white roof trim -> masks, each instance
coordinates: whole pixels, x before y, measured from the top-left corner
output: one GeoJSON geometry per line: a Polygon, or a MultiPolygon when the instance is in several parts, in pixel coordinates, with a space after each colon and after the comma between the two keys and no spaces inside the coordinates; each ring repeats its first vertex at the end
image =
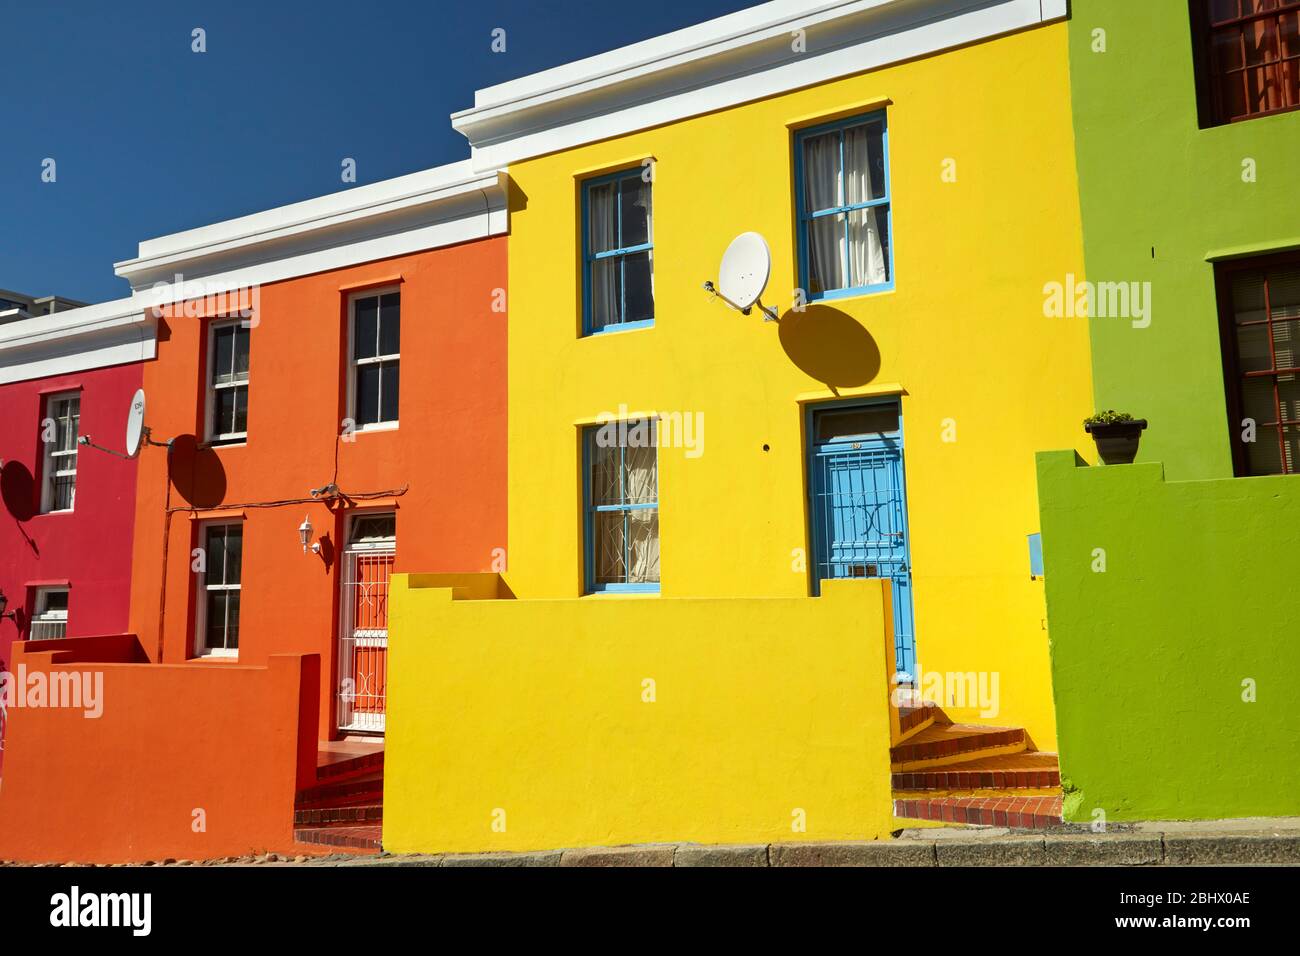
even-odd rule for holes
{"type": "Polygon", "coordinates": [[[0,384],[68,374],[110,366],[152,359],[156,354],[157,319],[133,297],[0,324],[0,384]]]}
{"type": "Polygon", "coordinates": [[[484,169],[728,107],[1016,31],[1067,16],[1066,0],[774,0],[752,8],[569,64],[477,91],[474,107],[452,114],[452,126],[470,140],[474,168],[484,169]],[[806,53],[792,52],[792,32],[805,30],[806,53]]]}
{"type": "Polygon", "coordinates": [[[247,287],[504,233],[508,227],[506,174],[493,169],[475,173],[469,161],[463,161],[139,243],[139,257],[115,264],[116,274],[129,280],[135,291],[148,290],[150,305],[183,298],[183,284],[176,281],[178,275],[189,281],[202,279],[206,289],[247,287]]]}

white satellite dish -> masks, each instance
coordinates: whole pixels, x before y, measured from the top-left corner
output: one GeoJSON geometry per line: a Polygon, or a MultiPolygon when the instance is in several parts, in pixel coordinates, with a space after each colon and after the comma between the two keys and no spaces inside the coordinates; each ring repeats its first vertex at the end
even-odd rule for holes
{"type": "Polygon", "coordinates": [[[747,310],[757,301],[765,289],[770,274],[771,260],[769,248],[761,235],[755,232],[746,232],[736,237],[729,245],[722,258],[719,279],[720,294],[737,308],[747,310]]]}
{"type": "Polygon", "coordinates": [[[132,398],[127,418],[126,431],[126,453],[128,458],[135,458],[138,454],[145,437],[147,429],[144,423],[146,404],[145,392],[142,388],[137,390],[132,398]]]}
{"type": "Polygon", "coordinates": [[[744,314],[749,314],[753,306],[757,304],[768,322],[778,320],[775,311],[763,306],[760,299],[770,277],[771,257],[769,247],[761,234],[751,231],[740,234],[729,245],[723,255],[717,289],[712,282],[705,282],[704,288],[744,314]]]}

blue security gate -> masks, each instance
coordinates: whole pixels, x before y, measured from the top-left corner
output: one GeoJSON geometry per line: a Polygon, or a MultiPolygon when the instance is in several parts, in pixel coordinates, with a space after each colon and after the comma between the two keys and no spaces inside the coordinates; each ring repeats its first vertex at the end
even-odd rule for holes
{"type": "Polygon", "coordinates": [[[814,593],[819,593],[821,579],[887,578],[892,581],[897,670],[914,675],[915,642],[901,419],[897,402],[882,403],[825,406],[813,409],[809,423],[811,516],[814,556],[814,593]]]}

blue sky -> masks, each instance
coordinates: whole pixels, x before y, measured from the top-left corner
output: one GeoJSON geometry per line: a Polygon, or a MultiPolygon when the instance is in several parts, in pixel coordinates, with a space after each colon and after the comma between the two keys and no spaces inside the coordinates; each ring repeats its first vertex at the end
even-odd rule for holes
{"type": "Polygon", "coordinates": [[[628,4],[565,0],[351,0],[0,0],[0,138],[0,287],[36,295],[55,294],[94,302],[129,295],[128,285],[113,274],[111,263],[135,256],[138,241],[343,189],[340,164],[345,156],[357,159],[357,185],[468,157],[468,144],[448,123],[449,113],[472,105],[474,90],[754,5],[757,0],[665,0],[628,4]],[[191,30],[206,30],[207,53],[191,52],[191,30]],[[491,52],[492,29],[506,29],[506,53],[491,52]],[[44,159],[55,159],[56,182],[41,182],[44,159]]]}

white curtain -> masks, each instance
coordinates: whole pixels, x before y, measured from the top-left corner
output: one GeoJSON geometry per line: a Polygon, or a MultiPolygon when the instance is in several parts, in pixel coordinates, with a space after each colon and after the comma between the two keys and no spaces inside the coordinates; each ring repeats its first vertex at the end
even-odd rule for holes
{"type": "MultiPolygon", "coordinates": [[[[588,246],[591,253],[609,251],[617,246],[617,197],[614,182],[591,187],[588,193],[588,246]]],[[[591,262],[591,322],[593,329],[599,329],[609,324],[621,321],[618,285],[619,259],[615,257],[591,262]]]]}
{"type": "MultiPolygon", "coordinates": [[[[804,147],[805,210],[810,213],[842,205],[840,176],[839,133],[833,132],[805,139],[804,147]]],[[[843,270],[845,237],[843,215],[830,215],[810,220],[808,224],[808,252],[811,292],[817,293],[845,287],[843,270]]]]}
{"type": "MultiPolygon", "coordinates": [[[[629,556],[628,581],[633,584],[659,581],[659,547],[657,507],[636,509],[628,511],[629,556]]],[[[626,495],[629,503],[657,503],[657,449],[653,440],[655,422],[650,422],[651,445],[625,448],[626,482],[626,495]]]]}
{"type": "MultiPolygon", "coordinates": [[[[887,280],[883,248],[877,224],[877,213],[883,206],[849,212],[848,231],[849,287],[858,287],[883,283],[887,280]]],[[[874,123],[844,130],[844,149],[846,204],[850,205],[877,199],[884,195],[873,195],[870,173],[870,142],[880,137],[881,127],[874,123]]]]}

